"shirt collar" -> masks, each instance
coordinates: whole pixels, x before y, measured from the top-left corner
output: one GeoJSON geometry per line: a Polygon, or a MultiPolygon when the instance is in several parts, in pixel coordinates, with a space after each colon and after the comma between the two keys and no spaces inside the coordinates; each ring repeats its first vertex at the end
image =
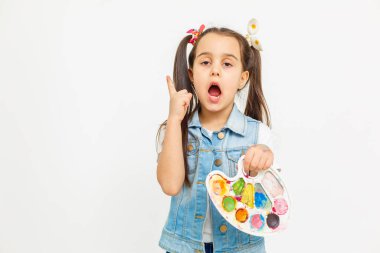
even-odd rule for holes
{"type": "MultiPolygon", "coordinates": [[[[245,115],[241,113],[236,104],[237,103],[234,103],[233,108],[225,125],[224,128],[227,128],[238,134],[244,136],[246,132],[247,122],[245,115]]],[[[196,110],[193,115],[189,123],[188,127],[201,127],[201,124],[199,120],[198,110],[196,110]]]]}

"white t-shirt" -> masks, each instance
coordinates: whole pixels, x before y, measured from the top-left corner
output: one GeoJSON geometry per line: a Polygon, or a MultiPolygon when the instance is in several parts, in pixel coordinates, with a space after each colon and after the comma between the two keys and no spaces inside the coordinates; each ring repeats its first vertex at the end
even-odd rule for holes
{"type": "MultiPolygon", "coordinates": [[[[268,146],[272,151],[274,155],[274,160],[272,166],[272,168],[278,169],[279,171],[281,170],[279,165],[276,161],[276,155],[275,157],[276,152],[275,141],[276,138],[274,133],[272,131],[268,126],[261,122],[260,121],[259,128],[259,132],[258,137],[257,144],[264,144],[268,146]]],[[[210,206],[209,200],[208,202],[203,233],[203,242],[211,242],[213,241],[212,232],[212,226],[211,222],[209,204],[210,206]]],[[[156,147],[157,155],[162,151],[162,144],[164,137],[166,129],[164,125],[161,129],[161,131],[158,146],[156,147]]],[[[210,137],[212,137],[213,131],[204,128],[208,133],[210,137]]],[[[158,162],[158,157],[157,160],[158,162]]]]}

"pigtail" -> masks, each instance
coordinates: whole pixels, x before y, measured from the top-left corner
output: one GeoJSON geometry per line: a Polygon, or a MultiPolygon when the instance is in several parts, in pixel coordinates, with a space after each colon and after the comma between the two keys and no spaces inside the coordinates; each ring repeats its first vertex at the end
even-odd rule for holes
{"type": "Polygon", "coordinates": [[[249,82],[249,86],[246,105],[245,110],[245,115],[249,116],[255,119],[267,124],[271,129],[271,123],[269,111],[263,92],[262,88],[261,75],[261,59],[260,52],[252,46],[250,46],[250,53],[248,63],[247,65],[250,77],[249,82]],[[265,116],[265,123],[264,120],[264,114],[265,116]]]}
{"type": "MultiPolygon", "coordinates": [[[[177,50],[174,63],[173,78],[175,85],[176,90],[178,91],[186,88],[188,92],[192,92],[192,88],[191,81],[188,74],[188,68],[186,55],[186,51],[188,43],[192,36],[193,35],[189,35],[182,39],[177,50]]],[[[188,178],[188,174],[189,168],[187,161],[188,132],[188,124],[189,118],[193,104],[193,100],[191,100],[186,113],[181,123],[182,139],[182,145],[184,161],[185,173],[185,180],[184,182],[186,186],[190,186],[190,182],[188,178]]]]}
{"type": "MultiPolygon", "coordinates": [[[[189,40],[192,38],[192,35],[188,35],[182,39],[177,49],[175,57],[173,73],[173,80],[175,88],[178,91],[183,89],[187,89],[187,91],[192,93],[193,97],[190,102],[188,109],[181,123],[182,141],[183,155],[184,159],[185,175],[185,179],[184,183],[186,186],[190,186],[190,182],[188,176],[189,167],[187,161],[188,132],[188,123],[190,119],[194,112],[193,107],[196,100],[195,90],[193,88],[192,83],[189,77],[188,72],[187,58],[186,51],[189,40]]],[[[160,138],[161,128],[167,125],[167,119],[160,126],[158,132],[156,136],[156,144],[160,138]]]]}

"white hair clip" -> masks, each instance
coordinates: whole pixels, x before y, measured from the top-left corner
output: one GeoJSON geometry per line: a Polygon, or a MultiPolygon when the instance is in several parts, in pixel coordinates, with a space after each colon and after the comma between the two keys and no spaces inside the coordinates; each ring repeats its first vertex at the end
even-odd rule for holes
{"type": "Polygon", "coordinates": [[[256,49],[260,51],[263,51],[262,46],[259,40],[254,36],[258,31],[259,30],[258,21],[254,18],[253,18],[248,22],[247,31],[248,29],[248,34],[246,34],[246,38],[250,46],[252,46],[256,49]]]}

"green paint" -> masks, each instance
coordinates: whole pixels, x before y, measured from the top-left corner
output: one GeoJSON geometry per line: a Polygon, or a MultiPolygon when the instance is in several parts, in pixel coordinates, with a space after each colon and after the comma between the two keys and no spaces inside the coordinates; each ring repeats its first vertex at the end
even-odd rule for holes
{"type": "Polygon", "coordinates": [[[234,198],[230,196],[227,196],[223,198],[223,200],[222,204],[224,209],[228,212],[230,212],[234,210],[235,209],[236,201],[234,198]]]}
{"type": "Polygon", "coordinates": [[[234,183],[232,187],[235,194],[236,195],[241,195],[242,190],[243,191],[245,184],[245,182],[243,178],[240,178],[239,180],[234,183]]]}

